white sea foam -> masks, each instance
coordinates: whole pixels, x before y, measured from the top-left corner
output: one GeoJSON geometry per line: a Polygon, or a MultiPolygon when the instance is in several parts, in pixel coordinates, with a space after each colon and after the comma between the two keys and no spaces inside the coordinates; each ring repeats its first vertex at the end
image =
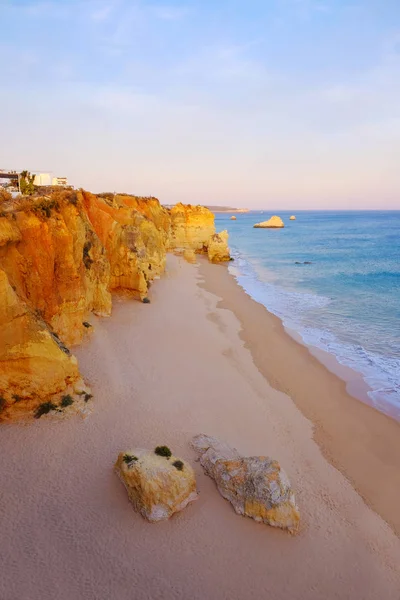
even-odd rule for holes
{"type": "Polygon", "coordinates": [[[342,341],[331,331],[323,330],[310,325],[310,312],[316,309],[320,309],[329,306],[330,298],[307,293],[288,291],[260,277],[260,272],[246,259],[238,254],[235,258],[235,264],[230,266],[230,270],[241,286],[253,299],[262,304],[270,311],[282,319],[284,325],[300,334],[305,344],[319,348],[335,356],[339,363],[353,369],[361,374],[371,390],[368,395],[376,407],[383,412],[391,414],[395,413],[400,420],[400,360],[394,357],[384,356],[376,353],[368,352],[360,345],[342,341]]]}

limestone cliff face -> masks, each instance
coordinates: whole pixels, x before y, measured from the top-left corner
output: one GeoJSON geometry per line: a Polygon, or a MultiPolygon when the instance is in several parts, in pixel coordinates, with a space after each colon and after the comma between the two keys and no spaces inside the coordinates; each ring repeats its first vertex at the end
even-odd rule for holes
{"type": "Polygon", "coordinates": [[[169,234],[169,215],[156,199],[140,199],[130,196],[99,197],[87,192],[83,192],[83,199],[90,221],[106,250],[110,266],[110,290],[122,289],[137,293],[141,299],[146,296],[149,282],[164,271],[166,259],[166,246],[169,234]]]}
{"type": "Polygon", "coordinates": [[[80,377],[76,361],[66,346],[79,343],[87,330],[84,325],[91,311],[103,317],[111,313],[111,291],[126,290],[143,300],[147,294],[149,282],[164,271],[167,251],[179,249],[193,262],[195,253],[209,253],[210,261],[228,260],[227,233],[215,235],[214,216],[208,209],[179,204],[170,210],[163,208],[157,199],[123,195],[103,194],[98,196],[84,191],[76,192],[68,190],[38,198],[4,201],[0,214],[0,327],[0,421],[34,411],[39,405],[64,392],[74,394],[74,386],[80,377]]]}
{"type": "Polygon", "coordinates": [[[215,234],[210,238],[208,246],[208,257],[211,262],[222,262],[230,260],[230,253],[228,245],[228,233],[225,229],[224,231],[215,234]]]}
{"type": "Polygon", "coordinates": [[[32,310],[37,311],[44,320],[61,338],[67,344],[80,343],[86,329],[82,324],[90,311],[103,316],[109,315],[111,311],[111,296],[108,289],[109,285],[110,270],[104,247],[93,230],[81,206],[66,200],[58,201],[41,199],[20,210],[16,210],[0,220],[0,266],[7,274],[9,280],[20,298],[25,301],[32,310]]]}
{"type": "Polygon", "coordinates": [[[184,205],[180,203],[170,209],[171,227],[169,241],[169,249],[173,250],[177,249],[181,250],[190,249],[197,253],[206,253],[211,236],[215,234],[214,215],[210,210],[202,206],[184,205]]]}
{"type": "Polygon", "coordinates": [[[77,383],[80,379],[76,358],[72,356],[68,350],[49,330],[43,320],[37,317],[18,296],[12,287],[4,270],[0,270],[0,421],[7,420],[28,414],[38,407],[41,403],[52,399],[54,395],[77,383]]]}

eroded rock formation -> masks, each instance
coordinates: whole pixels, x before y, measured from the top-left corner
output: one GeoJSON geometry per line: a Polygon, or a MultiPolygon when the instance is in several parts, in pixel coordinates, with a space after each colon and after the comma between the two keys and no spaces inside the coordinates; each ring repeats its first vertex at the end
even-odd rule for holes
{"type": "Polygon", "coordinates": [[[251,457],[242,457],[235,449],[212,437],[201,434],[193,438],[192,445],[200,457],[200,462],[207,474],[215,480],[219,491],[223,497],[229,500],[238,514],[251,517],[257,521],[285,529],[294,534],[298,529],[300,517],[294,494],[287,476],[277,461],[265,456],[251,457]]]}
{"type": "Polygon", "coordinates": [[[146,296],[148,289],[148,282],[164,271],[166,259],[166,249],[169,236],[169,214],[156,199],[141,199],[130,196],[119,195],[115,196],[107,195],[100,197],[88,192],[82,192],[83,200],[91,225],[105,247],[110,266],[110,275],[109,290],[127,290],[135,293],[142,299],[146,296]]]}
{"type": "Polygon", "coordinates": [[[187,462],[172,455],[167,447],[161,447],[164,452],[159,454],[153,451],[137,448],[120,453],[115,465],[115,470],[127,490],[128,496],[136,512],[140,513],[147,520],[154,522],[168,519],[175,513],[185,508],[187,504],[197,499],[196,482],[193,469],[187,462]]]}
{"type": "Polygon", "coordinates": [[[2,202],[0,214],[0,257],[2,310],[0,321],[0,421],[34,410],[44,401],[69,389],[80,377],[75,357],[69,354],[67,346],[79,343],[88,331],[87,322],[90,311],[103,317],[111,314],[111,291],[123,290],[146,302],[150,281],[164,272],[167,250],[179,250],[191,262],[195,262],[195,253],[210,253],[210,260],[227,260],[227,234],[215,235],[214,216],[207,208],[179,205],[169,210],[161,206],[157,199],[125,195],[103,194],[97,196],[85,191],[53,191],[49,196],[13,199],[8,195],[2,202]],[[25,400],[12,403],[13,396],[25,400]]]}
{"type": "Polygon", "coordinates": [[[109,290],[110,269],[105,250],[90,224],[83,208],[77,201],[76,196],[72,195],[55,199],[42,198],[23,205],[0,219],[0,264],[19,297],[48,324],[53,331],[68,345],[79,343],[86,332],[83,323],[88,313],[92,311],[100,316],[108,316],[111,311],[111,296],[109,290]]]}
{"type": "Polygon", "coordinates": [[[4,270],[0,270],[0,420],[6,420],[31,414],[39,405],[52,399],[68,388],[72,391],[81,385],[80,376],[76,359],[55,335],[51,333],[44,321],[31,311],[13,289],[4,270]]]}
{"type": "Polygon", "coordinates": [[[173,250],[175,249],[182,250],[189,248],[198,253],[206,253],[209,241],[211,237],[215,232],[214,216],[211,211],[202,206],[185,205],[178,203],[170,209],[171,227],[169,242],[169,249],[173,250]]]}
{"type": "Polygon", "coordinates": [[[208,245],[208,257],[211,262],[222,262],[230,260],[230,251],[228,245],[228,232],[225,230],[211,236],[208,245]]]}
{"type": "Polygon", "coordinates": [[[284,224],[281,218],[280,217],[275,215],[276,216],[272,216],[269,220],[258,223],[253,226],[255,228],[283,228],[284,224]]]}

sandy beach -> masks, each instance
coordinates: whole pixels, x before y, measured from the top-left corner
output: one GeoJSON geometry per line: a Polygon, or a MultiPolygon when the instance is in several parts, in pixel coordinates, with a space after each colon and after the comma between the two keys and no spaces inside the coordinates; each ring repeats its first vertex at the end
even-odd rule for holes
{"type": "Polygon", "coordinates": [[[116,297],[111,319],[92,318],[93,336],[74,351],[94,394],[93,413],[85,419],[78,417],[58,421],[43,418],[28,425],[2,425],[0,448],[0,515],[2,536],[0,600],[145,600],[152,599],[231,600],[270,598],[275,600],[400,599],[400,522],[396,505],[400,491],[400,447],[399,424],[348,395],[345,384],[284,332],[281,322],[243,292],[225,267],[205,264],[190,265],[178,257],[168,256],[166,274],[151,287],[151,305],[116,297]],[[301,514],[301,528],[297,537],[237,515],[203,471],[188,443],[199,432],[221,438],[246,455],[269,455],[279,460],[292,482],[301,514]],[[149,524],[134,512],[112,467],[120,450],[135,446],[151,448],[164,443],[195,466],[200,499],[165,523],[149,524]]]}

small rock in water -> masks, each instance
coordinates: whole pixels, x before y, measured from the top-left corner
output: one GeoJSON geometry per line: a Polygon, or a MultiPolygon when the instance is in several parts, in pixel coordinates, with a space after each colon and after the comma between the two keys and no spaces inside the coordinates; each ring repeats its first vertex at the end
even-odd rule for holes
{"type": "Polygon", "coordinates": [[[243,457],[235,449],[212,437],[201,434],[193,438],[192,445],[200,457],[200,463],[207,474],[215,480],[219,491],[224,498],[229,500],[238,514],[248,516],[260,522],[285,529],[292,533],[297,533],[300,517],[294,494],[287,476],[277,461],[265,456],[243,457]]]}
{"type": "Polygon", "coordinates": [[[304,261],[304,264],[312,264],[312,262],[310,261],[304,261]]]}
{"type": "Polygon", "coordinates": [[[268,220],[263,222],[257,223],[252,227],[256,228],[282,228],[284,227],[284,223],[280,217],[275,215],[268,220]]]}
{"type": "Polygon", "coordinates": [[[189,463],[172,455],[166,446],[161,446],[155,451],[137,448],[120,453],[114,468],[119,477],[127,490],[129,499],[133,505],[134,509],[150,522],[155,522],[168,519],[175,513],[185,508],[187,504],[197,499],[195,474],[189,463]]]}

